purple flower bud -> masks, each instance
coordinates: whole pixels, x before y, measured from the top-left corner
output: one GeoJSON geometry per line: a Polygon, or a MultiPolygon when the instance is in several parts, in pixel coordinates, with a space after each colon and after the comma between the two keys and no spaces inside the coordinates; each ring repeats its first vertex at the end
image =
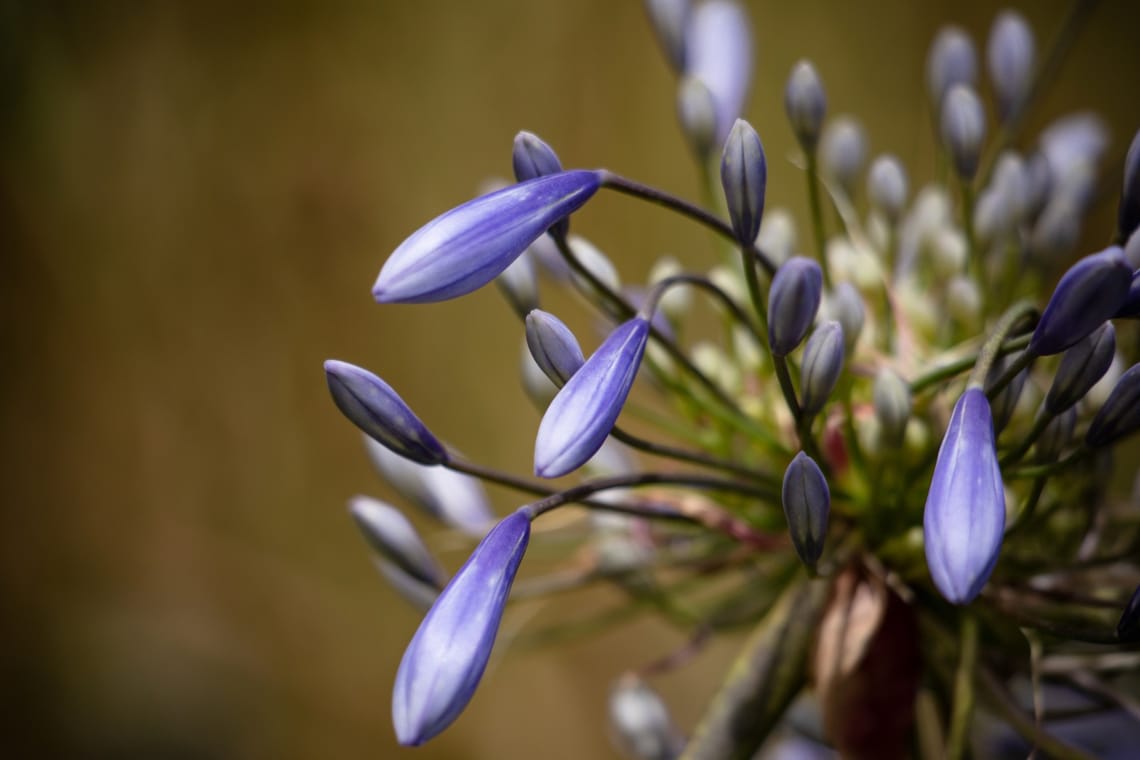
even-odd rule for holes
{"type": "Polygon", "coordinates": [[[963,84],[953,85],[942,101],[941,118],[941,134],[944,145],[960,178],[967,181],[972,180],[977,170],[986,130],[986,119],[981,101],[973,89],[963,84]]]}
{"type": "Polygon", "coordinates": [[[703,160],[709,157],[718,145],[717,136],[719,130],[717,104],[713,93],[704,82],[694,76],[685,76],[679,82],[677,96],[677,114],[681,129],[694,153],[703,160]]]}
{"type": "Polygon", "coordinates": [[[1127,300],[1133,274],[1119,246],[1113,246],[1098,253],[1082,258],[1063,275],[1045,308],[1031,340],[1029,350],[1040,356],[1057,354],[1081,340],[1115,314],[1127,300]]]}
{"type": "Polygon", "coordinates": [[[1077,417],[1075,408],[1071,407],[1056,415],[1045,427],[1035,443],[1038,460],[1045,462],[1056,461],[1071,441],[1075,430],[1077,417]]]}
{"type": "Polygon", "coordinates": [[[822,271],[815,261],[797,256],[791,258],[778,269],[770,285],[768,311],[768,336],[772,353],[777,356],[785,356],[795,349],[803,339],[815,318],[820,303],[822,290],[822,271]]]}
{"type": "Polygon", "coordinates": [[[908,189],[906,172],[900,161],[894,155],[880,155],[871,165],[867,179],[868,195],[873,205],[881,211],[891,223],[897,223],[905,207],[908,189]]]}
{"type": "Polygon", "coordinates": [[[829,320],[820,325],[812,334],[805,347],[801,369],[802,406],[804,414],[815,415],[822,410],[837,381],[843,367],[845,348],[843,329],[838,321],[829,320]]]}
{"type": "Polygon", "coordinates": [[[600,186],[599,173],[591,171],[573,170],[540,177],[479,197],[445,213],[421,228],[399,246],[385,263],[373,288],[373,295],[378,303],[420,303],[446,300],[472,292],[493,279],[504,270],[533,242],[549,228],[582,206],[600,186]]]}
{"type": "Polygon", "coordinates": [[[1124,303],[1114,315],[1114,318],[1129,318],[1140,317],[1140,268],[1133,272],[1131,284],[1126,298],[1124,303]]]}
{"type": "Polygon", "coordinates": [[[752,38],[748,16],[739,4],[730,0],[707,0],[693,10],[686,39],[687,74],[702,81],[712,94],[716,107],[717,145],[722,145],[731,126],[742,113],[751,83],[752,67],[752,38]]]}
{"type": "Polygon", "coordinates": [[[405,652],[397,672],[393,693],[392,716],[398,741],[405,746],[421,745],[447,728],[468,704],[487,665],[512,583],[527,547],[530,533],[530,518],[520,510],[503,519],[489,532],[431,607],[405,652]]]}
{"type": "Polygon", "coordinates": [[[1032,81],[1035,59],[1035,43],[1032,31],[1024,17],[1012,10],[1004,10],[995,18],[987,45],[987,63],[996,98],[999,117],[1003,122],[1007,122],[1018,113],[1028,93],[1032,81]]]}
{"type": "Polygon", "coordinates": [[[423,464],[438,464],[447,460],[447,452],[442,445],[390,386],[371,372],[343,361],[327,360],[324,365],[328,386],[335,404],[346,417],[373,439],[402,457],[423,464]]]}
{"type": "Polygon", "coordinates": [[[926,559],[935,585],[945,598],[956,604],[966,604],[975,598],[985,584],[998,558],[1005,524],[1005,501],[1001,472],[997,461],[990,408],[983,391],[978,388],[968,388],[957,401],[938,455],[924,511],[924,534],[926,559]]]}
{"type": "Polygon", "coordinates": [[[792,541],[797,554],[806,565],[813,568],[821,556],[827,531],[830,507],[830,493],[826,479],[816,462],[801,450],[792,460],[785,472],[782,487],[782,502],[792,541]]]}
{"type": "Polygon", "coordinates": [[[1076,404],[1100,379],[1109,369],[1115,353],[1115,327],[1108,321],[1065,351],[1044,403],[1046,410],[1053,414],[1058,414],[1076,404]]]}
{"type": "Polygon", "coordinates": [[[516,180],[521,183],[536,178],[562,172],[563,168],[560,160],[555,152],[549,145],[536,135],[527,131],[519,131],[514,140],[512,158],[513,169],[516,180]]]}
{"type": "Polygon", "coordinates": [[[977,77],[977,64],[974,46],[969,36],[961,28],[954,26],[947,26],[940,29],[932,44],[927,61],[927,83],[931,101],[936,109],[940,109],[945,96],[954,85],[961,84],[973,86],[977,77]]]}
{"type": "Polygon", "coordinates": [[[1140,364],[1135,364],[1122,374],[1104,404],[1094,417],[1086,435],[1086,442],[1089,447],[1096,448],[1108,445],[1136,431],[1140,426],[1140,364]]]}
{"type": "Polygon", "coordinates": [[[807,60],[800,60],[793,68],[785,86],[784,101],[786,113],[795,135],[804,151],[809,154],[815,152],[826,111],[826,96],[820,79],[813,65],[807,60]]]}
{"type": "Polygon", "coordinates": [[[689,0],[645,0],[644,6],[655,33],[664,53],[675,70],[681,72],[685,70],[686,60],[686,51],[685,38],[691,15],[691,4],[689,0]]]}
{"type": "Polygon", "coordinates": [[[1123,187],[1118,212],[1118,235],[1121,242],[1128,240],[1140,225],[1140,131],[1136,132],[1126,156],[1123,173],[1123,187]]]}
{"type": "Polygon", "coordinates": [[[1140,587],[1139,585],[1124,608],[1116,629],[1117,638],[1122,642],[1132,642],[1140,640],[1140,587]]]}
{"type": "Polygon", "coordinates": [[[649,334],[649,322],[639,315],[616,328],[563,387],[548,408],[540,424],[535,443],[535,475],[546,478],[554,478],[571,472],[587,461],[601,446],[612,429],[631,388],[646,346],[649,334]]]}
{"type": "Polygon", "coordinates": [[[575,337],[566,325],[553,315],[536,309],[527,315],[525,331],[527,345],[536,363],[555,386],[561,388],[583,364],[585,360],[583,353],[575,337]]]}
{"type": "Polygon", "coordinates": [[[822,134],[820,148],[820,164],[825,174],[834,178],[849,196],[853,194],[857,177],[866,160],[867,144],[865,133],[859,122],[852,117],[841,115],[829,121],[822,134]]]}
{"type": "Polygon", "coordinates": [[[408,519],[397,509],[381,501],[365,496],[356,496],[349,500],[349,511],[369,544],[382,557],[400,568],[410,576],[437,589],[442,588],[446,579],[446,575],[408,519]]]}
{"type": "Polygon", "coordinates": [[[630,756],[639,760],[672,760],[680,755],[684,742],[670,715],[666,704],[656,692],[635,675],[629,674],[621,679],[611,691],[609,701],[609,715],[617,740],[630,756]]]}
{"type": "Polygon", "coordinates": [[[721,163],[721,180],[733,229],[739,241],[744,245],[751,245],[759,231],[764,208],[767,174],[766,158],[759,136],[749,123],[742,119],[737,119],[725,143],[721,163]]]}

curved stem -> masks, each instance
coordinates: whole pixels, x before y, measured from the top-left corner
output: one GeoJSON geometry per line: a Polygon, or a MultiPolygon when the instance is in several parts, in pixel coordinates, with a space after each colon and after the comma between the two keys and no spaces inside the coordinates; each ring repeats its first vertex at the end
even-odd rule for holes
{"type": "MultiPolygon", "coordinates": [[[[968,381],[968,387],[983,388],[991,367],[998,357],[1003,343],[1011,332],[1026,318],[1035,319],[1036,308],[1030,301],[1020,301],[1009,308],[998,321],[990,335],[986,340],[979,352],[977,361],[968,381]]],[[[990,401],[999,393],[1004,384],[1000,381],[986,393],[990,401]]],[[[1030,353],[1027,349],[1022,356],[1030,353]]],[[[1014,372],[1010,379],[1017,374],[1014,372]]]]}
{"type": "Polygon", "coordinates": [[[720,470],[753,480],[770,484],[776,484],[775,475],[736,464],[729,461],[708,455],[703,452],[678,448],[644,439],[615,426],[611,432],[613,438],[631,447],[652,455],[691,463],[720,470]]]}
{"type": "MultiPolygon", "coordinates": [[[[954,377],[971,368],[976,364],[979,355],[975,354],[954,361],[920,376],[910,383],[911,394],[917,394],[932,386],[954,377]]],[[[1032,334],[1027,334],[1005,341],[998,351],[998,357],[1002,357],[1027,346],[1032,338],[1032,334]]]]}

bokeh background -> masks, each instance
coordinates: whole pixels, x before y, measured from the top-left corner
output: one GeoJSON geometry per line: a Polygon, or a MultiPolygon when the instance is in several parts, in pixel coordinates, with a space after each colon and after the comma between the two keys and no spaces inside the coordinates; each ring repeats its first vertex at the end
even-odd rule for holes
{"type": "MultiPolygon", "coordinates": [[[[0,520],[1,753],[8,757],[552,757],[610,757],[604,702],[613,677],[678,645],[683,635],[649,620],[542,652],[512,652],[493,670],[459,724],[425,749],[398,749],[389,724],[389,687],[419,616],[379,579],[343,505],[354,492],[392,496],[369,468],[358,436],[329,403],[320,361],[335,356],[371,367],[391,382],[438,433],[483,462],[526,473],[538,415],[518,390],[519,325],[493,289],[433,307],[376,306],[368,289],[387,253],[424,221],[472,196],[480,180],[509,173],[511,139],[520,128],[538,132],[573,166],[603,166],[696,198],[696,173],[673,121],[673,80],[636,2],[605,0],[450,2],[76,2],[0,2],[0,278],[2,509],[0,520]]],[[[783,80],[798,57],[812,57],[825,80],[832,111],[856,113],[867,125],[872,151],[896,151],[921,181],[935,165],[922,84],[924,53],[940,22],[959,22],[983,42],[996,7],[983,2],[751,2],[759,61],[748,115],[765,141],[770,163],[769,203],[805,209],[782,104],[783,80]]],[[[1103,0],[1031,119],[1029,133],[1068,109],[1095,108],[1112,127],[1108,190],[1087,229],[1091,245],[1108,238],[1123,151],[1140,121],[1137,9],[1130,0],[1103,0]]],[[[704,233],[619,196],[602,196],[575,220],[633,282],[665,251],[697,269],[708,263],[704,233]]],[[[731,637],[659,684],[684,725],[692,725],[734,650],[731,637]]],[[[603,589],[533,609],[533,624],[619,599],[603,589]]],[[[1060,0],[1021,4],[1043,46],[1066,11],[1060,0]]],[[[462,547],[446,536],[436,543],[451,568],[463,559],[462,547]]],[[[493,492],[501,511],[515,505],[514,496],[493,492]]]]}

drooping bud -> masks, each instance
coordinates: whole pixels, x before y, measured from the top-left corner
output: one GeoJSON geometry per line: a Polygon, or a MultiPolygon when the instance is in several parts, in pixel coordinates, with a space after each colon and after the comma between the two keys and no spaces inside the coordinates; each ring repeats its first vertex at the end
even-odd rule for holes
{"type": "Polygon", "coordinates": [[[537,309],[539,305],[538,282],[534,261],[528,250],[523,253],[495,279],[496,283],[513,310],[520,316],[524,316],[532,310],[537,309]]]}
{"type": "Polygon", "coordinates": [[[1098,253],[1084,257],[1070,268],[1061,278],[1042,314],[1028,349],[1040,356],[1057,354],[1081,340],[1115,314],[1127,298],[1133,274],[1119,246],[1113,246],[1098,253]]]}
{"type": "Polygon", "coordinates": [[[1138,586],[1125,606],[1116,629],[1117,638],[1122,642],[1134,642],[1140,640],[1140,586],[1138,586]]]}
{"type": "Polygon", "coordinates": [[[802,406],[804,414],[811,416],[818,414],[822,410],[836,383],[843,367],[845,347],[843,329],[838,321],[830,320],[820,325],[812,334],[805,347],[801,369],[802,406]]]}
{"type": "Polygon", "coordinates": [[[1131,143],[1125,159],[1123,173],[1123,186],[1118,211],[1118,239],[1122,242],[1127,241],[1140,226],[1140,132],[1138,130],[1131,143]]]}
{"type": "Polygon", "coordinates": [[[742,6],[732,0],[707,0],[693,9],[686,38],[687,74],[702,81],[712,93],[716,109],[716,147],[722,145],[732,125],[742,114],[751,84],[752,68],[752,37],[749,19],[742,6]]]}
{"type": "Polygon", "coordinates": [[[1107,372],[1115,354],[1115,329],[1111,322],[1107,322],[1065,351],[1044,403],[1046,410],[1055,415],[1075,405],[1100,379],[1107,372]]]}
{"type": "Polygon", "coordinates": [[[908,184],[905,169],[895,155],[881,155],[874,160],[869,170],[867,180],[868,196],[871,202],[892,224],[897,223],[905,207],[908,190],[908,184]]]}
{"type": "Polygon", "coordinates": [[[599,173],[592,171],[573,170],[544,176],[514,185],[470,201],[443,214],[421,228],[399,246],[384,264],[371,292],[378,303],[419,303],[445,300],[469,293],[488,283],[509,266],[533,241],[584,204],[600,186],[599,173]]]}
{"type": "Polygon", "coordinates": [[[887,446],[894,448],[901,446],[912,409],[912,399],[909,385],[895,372],[889,368],[881,367],[876,375],[873,387],[873,406],[877,420],[879,421],[882,439],[887,446]]]}
{"type": "Polygon", "coordinates": [[[957,26],[944,26],[936,35],[928,55],[926,71],[928,91],[936,111],[940,110],[944,98],[952,87],[959,84],[973,86],[977,77],[977,63],[975,49],[972,41],[966,32],[957,26]]]}
{"type": "Polygon", "coordinates": [[[776,356],[785,356],[795,349],[804,338],[814,319],[820,303],[822,291],[822,271],[815,261],[797,256],[791,258],[778,269],[770,285],[768,311],[768,335],[771,351],[776,356]]]}
{"type": "Polygon", "coordinates": [[[1056,461],[1072,439],[1075,430],[1077,418],[1075,407],[1071,407],[1057,415],[1045,426],[1035,443],[1038,460],[1045,462],[1056,461]]]}
{"type": "Polygon", "coordinates": [[[684,71],[686,66],[686,31],[689,24],[691,9],[690,0],[645,0],[644,6],[659,43],[669,62],[677,73],[684,71]]]}
{"type": "Polygon", "coordinates": [[[408,519],[397,509],[379,500],[365,496],[356,496],[349,500],[349,511],[370,546],[384,559],[395,565],[412,577],[439,590],[446,582],[446,575],[408,519]]]}
{"type": "Polygon", "coordinates": [[[1106,401],[1094,417],[1086,435],[1086,443],[1091,449],[1106,446],[1136,431],[1140,426],[1140,364],[1135,364],[1122,374],[1106,401]]]}
{"type": "Polygon", "coordinates": [[[551,403],[542,419],[535,442],[535,475],[546,478],[554,478],[571,472],[587,461],[600,447],[614,426],[631,388],[648,340],[650,323],[639,315],[616,328],[570,379],[551,403]]]}
{"type": "Polygon", "coordinates": [[[859,122],[850,116],[842,115],[828,122],[822,134],[820,146],[820,164],[825,174],[834,178],[850,197],[853,193],[857,178],[866,159],[867,147],[865,134],[859,122]]]}
{"type": "Polygon", "coordinates": [[[759,231],[764,207],[767,177],[767,164],[760,138],[750,124],[742,119],[737,119],[725,143],[721,163],[721,181],[731,222],[738,241],[745,246],[751,245],[759,231]]]}
{"type": "Polygon", "coordinates": [[[456,719],[469,702],[487,665],[510,589],[529,542],[530,518],[520,510],[503,519],[489,532],[431,607],[405,652],[397,672],[393,693],[392,716],[398,741],[405,746],[420,745],[440,733],[456,719]]]}
{"type": "Polygon", "coordinates": [[[672,760],[680,755],[684,741],[672,719],[665,703],[657,693],[634,674],[630,673],[620,678],[611,691],[609,699],[609,719],[620,747],[636,760],[672,760]]]}
{"type": "Polygon", "coordinates": [[[814,567],[822,554],[827,531],[830,508],[830,493],[826,479],[816,462],[801,450],[792,460],[785,472],[782,487],[782,502],[792,541],[797,554],[807,566],[814,567]]]}
{"type": "Polygon", "coordinates": [[[851,282],[840,282],[834,289],[828,302],[828,315],[840,323],[843,329],[845,344],[845,349],[848,354],[852,352],[864,325],[866,309],[864,301],[857,288],[851,282]]]}
{"type": "Polygon", "coordinates": [[[983,391],[978,388],[968,388],[957,401],[938,455],[924,511],[924,535],[927,564],[935,585],[945,598],[956,604],[967,604],[980,593],[996,563],[1001,545],[1005,522],[1005,497],[1000,468],[997,460],[990,408],[983,391]]]}
{"type": "Polygon", "coordinates": [[[1021,110],[1031,86],[1035,62],[1035,41],[1032,31],[1024,17],[1015,11],[1005,10],[998,14],[992,26],[987,45],[987,62],[997,104],[999,117],[1002,122],[1008,122],[1021,110]]]}
{"type": "Polygon", "coordinates": [[[553,315],[537,309],[526,316],[525,328],[526,342],[532,356],[537,364],[556,387],[561,388],[584,363],[585,357],[575,337],[566,325],[553,315]]]}
{"type": "Polygon", "coordinates": [[[944,146],[959,177],[965,181],[972,181],[977,170],[986,130],[985,113],[980,99],[972,88],[966,85],[959,84],[953,86],[947,93],[942,102],[941,117],[941,134],[944,146]]]}
{"type": "Polygon", "coordinates": [[[807,60],[801,60],[794,65],[785,86],[784,99],[785,109],[794,134],[805,152],[809,154],[814,152],[818,143],[827,105],[825,92],[820,79],[813,65],[807,60]]]}
{"type": "Polygon", "coordinates": [[[694,76],[685,76],[679,81],[677,95],[677,116],[682,131],[694,153],[703,160],[712,155],[717,146],[718,118],[715,98],[712,92],[704,82],[694,76]]]}
{"type": "Polygon", "coordinates": [[[392,388],[371,372],[343,361],[327,360],[324,365],[328,386],[335,404],[346,417],[370,437],[400,456],[422,464],[438,464],[447,460],[447,452],[443,446],[392,388]]]}

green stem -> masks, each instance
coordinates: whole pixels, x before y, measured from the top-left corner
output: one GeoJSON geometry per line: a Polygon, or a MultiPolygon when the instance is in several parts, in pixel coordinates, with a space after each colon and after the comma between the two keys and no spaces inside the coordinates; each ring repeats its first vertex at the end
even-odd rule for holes
{"type": "Polygon", "coordinates": [[[817,173],[818,161],[814,150],[806,154],[807,164],[806,178],[813,234],[817,255],[823,274],[824,282],[827,288],[831,290],[831,280],[826,258],[826,240],[823,215],[817,173]]]}
{"type": "Polygon", "coordinates": [[[1023,712],[996,677],[985,668],[980,668],[978,674],[978,682],[990,705],[998,715],[1025,739],[1056,760],[1095,760],[1095,757],[1065,743],[1037,725],[1034,720],[1023,712]]]}
{"type": "Polygon", "coordinates": [[[1054,419],[1055,415],[1043,409],[1037,416],[1031,429],[1015,448],[1005,453],[999,460],[999,464],[1003,467],[1017,462],[1028,451],[1050,422],[1054,419]]]}
{"type": "MultiPolygon", "coordinates": [[[[1028,301],[1020,301],[1011,306],[1000,318],[979,352],[977,361],[968,381],[968,387],[983,388],[990,369],[999,356],[1002,345],[1013,330],[1027,317],[1032,318],[1036,311],[1035,305],[1028,301]]],[[[999,390],[996,385],[987,395],[991,400],[999,390]]]]}
{"type": "MultiPolygon", "coordinates": [[[[967,370],[971,369],[977,362],[978,356],[974,354],[954,361],[931,371],[915,379],[910,385],[911,392],[916,395],[930,387],[956,376],[967,370]]],[[[1003,343],[998,352],[999,358],[1029,345],[1031,334],[1011,339],[1003,343]]]]}
{"type": "Polygon", "coordinates": [[[1015,360],[1013,360],[1003,373],[992,385],[986,392],[987,398],[991,401],[1023,370],[1027,367],[1037,358],[1035,354],[1026,348],[1015,360]]]}
{"type": "Polygon", "coordinates": [[[978,627],[976,618],[966,611],[963,615],[961,626],[959,663],[955,678],[953,707],[947,741],[946,760],[960,760],[965,753],[975,700],[974,683],[978,654],[978,627]]]}
{"type": "Polygon", "coordinates": [[[615,426],[611,432],[613,438],[631,447],[652,455],[691,463],[720,470],[753,480],[770,484],[774,484],[778,482],[774,475],[757,469],[743,466],[697,451],[682,449],[644,439],[615,426]]]}

